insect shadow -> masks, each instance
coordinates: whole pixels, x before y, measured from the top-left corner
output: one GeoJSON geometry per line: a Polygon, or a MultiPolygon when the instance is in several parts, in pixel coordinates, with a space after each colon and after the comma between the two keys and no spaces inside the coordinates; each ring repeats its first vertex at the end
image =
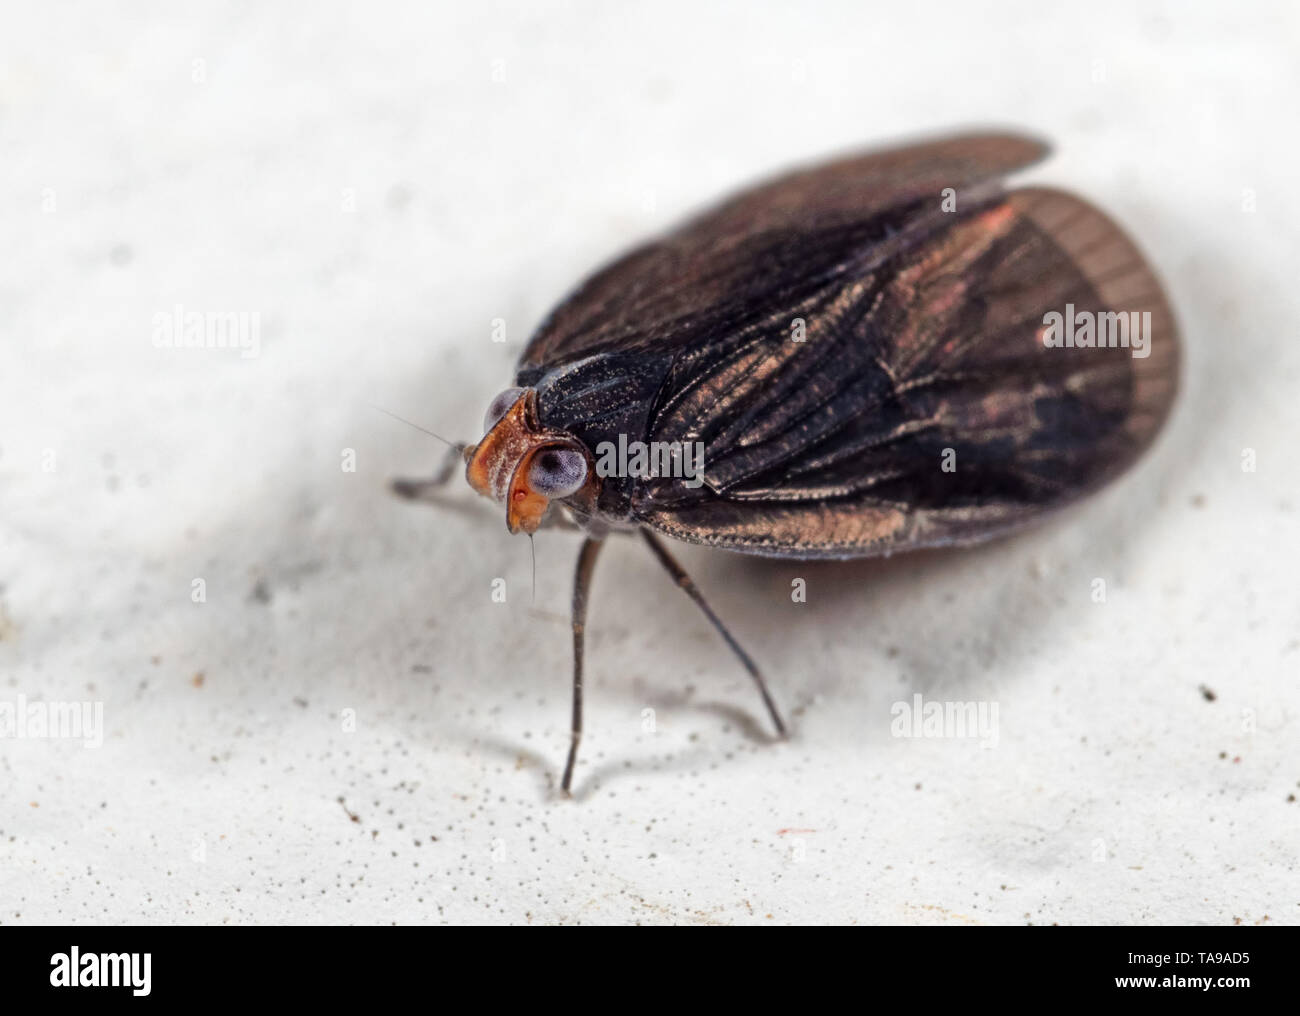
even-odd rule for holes
{"type": "MultiPolygon", "coordinates": [[[[962,601],[948,628],[953,643],[996,644],[997,666],[1009,677],[1026,670],[1016,626],[1052,624],[1036,596],[1009,599],[989,590],[960,597],[964,572],[979,568],[996,545],[924,552],[903,558],[793,564],[729,555],[698,554],[713,564],[699,570],[712,598],[732,619],[737,633],[771,661],[772,671],[795,678],[779,687],[793,720],[790,738],[797,744],[803,734],[802,718],[817,696],[864,682],[877,682],[889,698],[942,687],[950,692],[979,677],[954,668],[944,649],[929,651],[919,645],[921,624],[910,625],[905,611],[890,610],[889,630],[856,639],[875,602],[888,590],[923,596],[947,584],[962,601]],[[862,647],[856,667],[838,672],[809,663],[824,655],[827,642],[842,646],[851,641],[862,647]],[[812,593],[807,603],[790,602],[791,578],[803,577],[812,593]],[[898,654],[887,651],[898,642],[898,654]]],[[[722,643],[686,600],[665,596],[672,589],[640,555],[633,538],[612,540],[611,552],[626,558],[618,563],[628,580],[600,590],[599,633],[591,647],[593,672],[603,675],[596,686],[605,706],[621,704],[631,715],[648,705],[681,727],[697,716],[755,746],[769,746],[782,741],[767,728],[761,708],[739,704],[722,689],[743,681],[722,643]],[[646,617],[633,639],[661,645],[674,630],[689,640],[694,667],[683,675],[680,638],[659,652],[642,652],[629,642],[630,627],[637,616],[646,617]],[[621,655],[639,660],[633,669],[613,665],[621,655]],[[652,598],[659,609],[647,616],[645,598],[652,598]]],[[[647,775],[696,771],[718,757],[718,748],[704,739],[664,750],[604,747],[588,778],[573,794],[580,801],[616,782],[647,775]]],[[[541,794],[552,797],[559,790],[545,756],[521,739],[480,736],[466,730],[465,743],[515,765],[523,758],[541,794]]],[[[885,740],[890,736],[887,711],[880,722],[860,725],[854,739],[885,740]]],[[[564,628],[563,617],[540,604],[535,619],[559,636],[564,628]]]]}

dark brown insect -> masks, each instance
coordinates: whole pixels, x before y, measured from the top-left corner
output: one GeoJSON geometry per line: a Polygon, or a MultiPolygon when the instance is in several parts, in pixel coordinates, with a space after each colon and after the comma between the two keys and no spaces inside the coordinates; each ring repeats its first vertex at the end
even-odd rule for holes
{"type": "MultiPolygon", "coordinates": [[[[1116,477],[1150,444],[1169,411],[1178,378],[1178,346],[1174,319],[1150,266],[1115,224],[1081,199],[1047,188],[1003,189],[1002,176],[1042,159],[1048,148],[1026,137],[992,134],[955,137],[843,159],[757,186],[628,254],[590,278],[552,312],[523,352],[513,386],[491,403],[481,442],[462,451],[471,487],[506,506],[508,529],[533,534],[555,501],[584,532],[573,595],[574,678],[572,740],[561,787],[570,789],[582,728],[583,633],[588,588],[602,541],[611,531],[637,530],[680,586],[697,602],[751,674],[779,733],[786,729],[758,668],[730,635],[659,537],[748,553],[796,558],[846,558],[986,540],[1036,520],[1116,477]],[[649,446],[649,468],[626,464],[610,449],[649,446]]],[[[408,496],[450,474],[446,468],[433,481],[399,483],[408,496]]]]}

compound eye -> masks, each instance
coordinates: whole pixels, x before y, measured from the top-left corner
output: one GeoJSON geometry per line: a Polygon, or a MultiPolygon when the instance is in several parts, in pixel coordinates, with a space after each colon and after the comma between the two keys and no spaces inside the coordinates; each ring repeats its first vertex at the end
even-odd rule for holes
{"type": "Polygon", "coordinates": [[[529,466],[528,481],[533,491],[549,499],[566,497],[582,487],[587,477],[587,458],[579,451],[553,448],[540,451],[529,466]]]}
{"type": "Polygon", "coordinates": [[[496,396],[490,404],[484,418],[484,433],[489,431],[504,417],[523,394],[524,388],[508,388],[496,396]]]}

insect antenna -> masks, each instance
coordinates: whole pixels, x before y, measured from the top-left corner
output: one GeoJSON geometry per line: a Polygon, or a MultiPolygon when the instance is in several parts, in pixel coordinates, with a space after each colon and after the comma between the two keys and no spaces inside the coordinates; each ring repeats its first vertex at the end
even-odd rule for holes
{"type": "Polygon", "coordinates": [[[449,440],[415,423],[397,415],[383,408],[372,404],[372,408],[398,421],[406,424],[428,435],[453,448],[463,448],[464,445],[449,440]]]}

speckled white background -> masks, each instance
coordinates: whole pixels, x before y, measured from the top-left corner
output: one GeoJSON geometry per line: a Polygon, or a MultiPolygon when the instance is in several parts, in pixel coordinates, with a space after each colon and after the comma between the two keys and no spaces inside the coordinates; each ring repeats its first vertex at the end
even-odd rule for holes
{"type": "Polygon", "coordinates": [[[1296,10],[1291,4],[1090,3],[1069,18],[1029,2],[976,11],[966,5],[692,3],[595,4],[242,4],[24,5],[6,14],[0,58],[0,699],[101,700],[107,739],[97,751],[63,740],[0,740],[0,922],[1294,923],[1299,915],[1300,756],[1297,401],[1296,10]],[[529,546],[458,482],[441,511],[391,500],[385,479],[432,469],[439,446],[371,409],[372,403],[470,440],[528,333],[558,296],[604,257],[766,171],[867,143],[972,123],[1015,124],[1054,138],[1059,154],[1034,176],[1087,194],[1132,229],[1164,275],[1186,331],[1184,390],[1171,425],[1150,456],[1120,483],[1041,530],[989,548],[860,564],[775,564],[684,548],[680,556],[760,662],[795,724],[790,743],[773,744],[749,681],[692,606],[630,540],[606,548],[590,620],[587,735],[576,802],[557,798],[569,696],[568,592],[575,536],[539,536],[536,604],[529,605],[529,546]],[[261,314],[261,356],[153,348],[152,318],[175,306],[261,314]],[[890,737],[890,705],[915,694],[999,704],[999,744],[890,737]],[[791,578],[807,578],[808,603],[790,602],[791,578]],[[491,603],[493,578],[507,579],[508,603],[491,603]],[[509,343],[491,342],[492,319],[506,320],[509,343]]]}

